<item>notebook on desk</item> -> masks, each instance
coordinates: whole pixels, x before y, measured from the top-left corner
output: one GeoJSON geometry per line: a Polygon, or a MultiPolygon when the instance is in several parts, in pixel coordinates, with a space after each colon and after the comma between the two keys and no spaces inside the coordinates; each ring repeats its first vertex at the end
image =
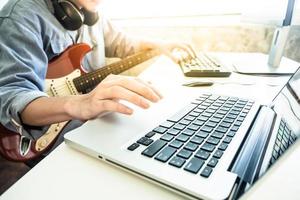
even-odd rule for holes
{"type": "Polygon", "coordinates": [[[69,145],[100,160],[118,167],[189,198],[196,199],[219,199],[236,198],[241,194],[271,167],[276,161],[299,137],[300,129],[300,107],[299,103],[300,89],[300,71],[299,68],[274,99],[270,105],[261,105],[251,100],[240,98],[233,91],[232,96],[223,96],[212,94],[202,94],[183,108],[175,107],[171,109],[161,109],[146,118],[142,112],[132,116],[129,120],[128,117],[116,114],[111,114],[90,123],[88,128],[82,127],[65,135],[65,142],[69,145]],[[156,123],[158,117],[161,123],[156,123]]]}

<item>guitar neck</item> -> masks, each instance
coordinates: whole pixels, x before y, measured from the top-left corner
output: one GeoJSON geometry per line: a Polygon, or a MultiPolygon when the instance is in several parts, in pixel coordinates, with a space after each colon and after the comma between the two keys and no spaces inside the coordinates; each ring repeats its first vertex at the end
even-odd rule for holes
{"type": "Polygon", "coordinates": [[[160,53],[156,50],[147,50],[149,51],[144,51],[125,58],[120,61],[111,64],[103,67],[95,71],[84,74],[81,76],[74,79],[73,78],[73,82],[78,92],[82,93],[86,93],[93,89],[96,86],[104,79],[110,74],[118,74],[127,70],[159,54],[160,53]]]}

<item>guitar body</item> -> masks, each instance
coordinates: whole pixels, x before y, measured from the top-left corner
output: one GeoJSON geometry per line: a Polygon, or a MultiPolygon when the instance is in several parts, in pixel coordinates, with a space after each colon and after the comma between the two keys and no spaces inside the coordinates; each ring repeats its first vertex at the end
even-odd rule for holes
{"type": "MultiPolygon", "coordinates": [[[[57,57],[48,64],[47,78],[46,83],[46,93],[50,96],[61,96],[74,95],[78,94],[72,83],[73,79],[80,76],[83,71],[81,67],[81,61],[86,53],[87,53],[92,49],[86,44],[77,44],[70,47],[59,56],[57,57]]],[[[39,157],[42,153],[51,148],[58,136],[61,131],[68,122],[60,122],[62,123],[52,124],[45,134],[36,140],[31,140],[25,137],[18,133],[8,130],[0,124],[0,152],[2,156],[9,160],[13,161],[22,162],[33,159],[39,157]]]]}
{"type": "MultiPolygon", "coordinates": [[[[81,66],[81,62],[86,53],[92,50],[87,44],[82,43],[71,46],[67,49],[59,56],[53,59],[48,65],[48,69],[45,84],[46,92],[48,95],[53,97],[58,96],[62,96],[77,95],[83,93],[87,93],[103,80],[108,75],[112,73],[114,74],[118,74],[160,53],[154,50],[142,52],[128,57],[118,62],[102,67],[94,72],[85,73],[81,66]]],[[[18,133],[8,130],[0,124],[0,154],[7,159],[13,161],[22,162],[39,157],[42,153],[51,148],[61,132],[68,122],[68,121],[50,125],[49,130],[36,140],[31,140],[22,135],[20,131],[18,133]]]]}

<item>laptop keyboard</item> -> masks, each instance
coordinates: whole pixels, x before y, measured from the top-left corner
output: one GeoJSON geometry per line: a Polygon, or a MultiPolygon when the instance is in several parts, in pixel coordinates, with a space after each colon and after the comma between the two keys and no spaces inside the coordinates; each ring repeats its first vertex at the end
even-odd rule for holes
{"type": "Polygon", "coordinates": [[[186,171],[195,174],[199,174],[203,177],[209,177],[216,166],[244,120],[252,106],[254,102],[234,97],[218,96],[214,95],[204,94],[196,99],[164,122],[131,145],[126,149],[133,151],[140,146],[146,146],[146,149],[141,152],[142,156],[152,158],[156,161],[166,163],[173,167],[182,168],[186,171]],[[156,140],[150,139],[155,135],[159,135],[161,137],[156,140]]]}
{"type": "Polygon", "coordinates": [[[270,161],[269,166],[270,166],[287,150],[289,146],[295,142],[297,138],[295,134],[293,133],[284,120],[281,120],[276,138],[272,153],[272,157],[270,161]]]}

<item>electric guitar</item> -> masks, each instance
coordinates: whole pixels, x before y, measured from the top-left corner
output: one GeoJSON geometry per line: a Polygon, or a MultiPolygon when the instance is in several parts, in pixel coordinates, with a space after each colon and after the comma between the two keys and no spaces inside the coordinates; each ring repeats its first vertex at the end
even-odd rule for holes
{"type": "MultiPolygon", "coordinates": [[[[95,71],[87,73],[81,68],[81,62],[86,53],[92,50],[87,44],[82,43],[80,44],[73,45],[67,49],[60,55],[51,61],[48,65],[46,84],[46,93],[50,96],[62,96],[75,95],[87,93],[93,89],[97,85],[106,77],[110,74],[118,74],[159,54],[158,51],[152,50],[147,51],[136,54],[114,63],[103,67],[95,71]]],[[[32,140],[22,134],[22,132],[18,133],[8,130],[0,124],[0,154],[8,160],[22,162],[36,158],[52,146],[58,137],[60,133],[69,121],[66,121],[50,125],[49,130],[36,140],[32,140]]]]}

